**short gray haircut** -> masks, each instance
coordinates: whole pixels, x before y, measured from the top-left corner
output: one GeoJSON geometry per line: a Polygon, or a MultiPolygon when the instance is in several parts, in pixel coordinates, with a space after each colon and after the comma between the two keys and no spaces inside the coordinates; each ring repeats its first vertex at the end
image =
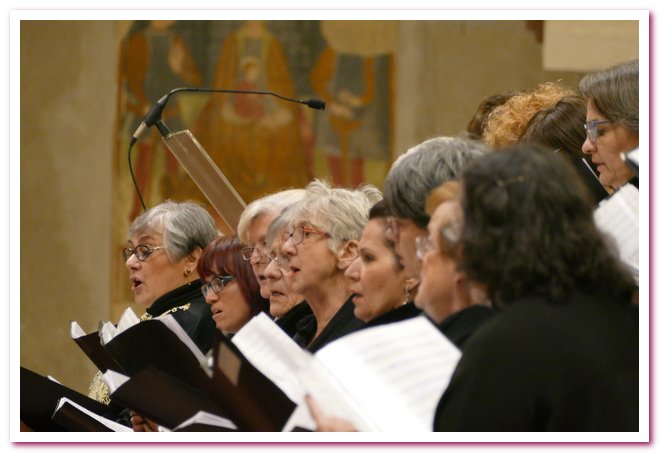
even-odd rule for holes
{"type": "Polygon", "coordinates": [[[288,189],[268,195],[253,201],[249,204],[241,214],[237,228],[237,234],[240,240],[247,245],[250,241],[249,234],[249,229],[253,221],[261,215],[270,214],[278,216],[284,208],[302,199],[305,193],[305,189],[288,189]]]}
{"type": "Polygon", "coordinates": [[[466,165],[489,151],[488,146],[478,141],[457,137],[437,137],[425,141],[409,150],[395,161],[385,181],[384,196],[385,201],[394,216],[412,220],[421,228],[426,228],[430,219],[425,210],[425,201],[431,190],[447,181],[459,178],[466,165]]]}
{"type": "Polygon", "coordinates": [[[377,188],[371,185],[363,185],[355,189],[339,188],[332,187],[324,181],[318,179],[308,184],[305,189],[305,197],[282,212],[282,222],[292,228],[294,224],[301,220],[322,229],[330,234],[329,247],[334,253],[338,252],[341,245],[348,240],[359,240],[368,219],[370,209],[377,202],[382,199],[382,194],[377,188]]]}
{"type": "Polygon", "coordinates": [[[588,98],[600,113],[610,120],[620,122],[630,131],[638,134],[639,128],[639,62],[637,59],[616,65],[607,69],[586,75],[580,82],[579,87],[584,97],[588,98]]]}
{"type": "Polygon", "coordinates": [[[168,257],[173,260],[177,261],[188,255],[198,246],[203,249],[219,235],[213,218],[203,206],[193,202],[177,202],[168,200],[155,206],[138,216],[128,229],[128,238],[150,231],[158,231],[162,229],[163,241],[168,257]]]}

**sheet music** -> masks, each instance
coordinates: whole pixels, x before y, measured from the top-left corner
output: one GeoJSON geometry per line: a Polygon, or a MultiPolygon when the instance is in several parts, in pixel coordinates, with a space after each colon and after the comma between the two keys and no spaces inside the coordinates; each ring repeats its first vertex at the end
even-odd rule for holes
{"type": "Polygon", "coordinates": [[[101,339],[101,344],[105,345],[114,338],[117,332],[117,328],[110,322],[106,320],[101,326],[98,332],[101,339]]]}
{"type": "Polygon", "coordinates": [[[104,373],[102,374],[102,378],[103,382],[107,385],[111,394],[128,381],[129,377],[121,373],[109,369],[104,373]]]}
{"type": "Polygon", "coordinates": [[[432,423],[437,403],[448,384],[461,353],[426,317],[420,316],[409,320],[358,331],[329,344],[317,352],[316,357],[340,381],[347,392],[355,398],[368,417],[381,430],[390,432],[413,431],[432,431],[432,423]]]}
{"type": "Polygon", "coordinates": [[[141,321],[129,306],[122,314],[117,324],[117,335],[124,331],[141,321]]]}
{"type": "Polygon", "coordinates": [[[101,416],[89,410],[65,397],[61,397],[58,401],[55,411],[59,410],[63,405],[64,403],[68,403],[87,415],[92,418],[96,420],[108,428],[115,432],[133,432],[132,428],[123,425],[101,416]]]}
{"type": "Polygon", "coordinates": [[[176,431],[178,430],[197,423],[202,424],[221,427],[234,430],[238,429],[236,425],[230,420],[226,418],[213,414],[203,411],[199,411],[193,416],[175,427],[172,431],[176,431]]]}
{"type": "Polygon", "coordinates": [[[76,339],[85,336],[86,334],[79,324],[75,321],[71,321],[70,334],[72,339],[76,339]]]}
{"type": "Polygon", "coordinates": [[[461,353],[429,320],[422,316],[409,320],[361,330],[338,339],[321,349],[314,356],[301,349],[264,314],[252,319],[232,340],[251,363],[280,387],[299,406],[285,426],[285,431],[296,425],[312,429],[314,425],[305,408],[304,395],[310,393],[325,413],[349,420],[359,431],[430,432],[436,406],[449,381],[461,353]]]}
{"type": "Polygon", "coordinates": [[[208,359],[197,346],[194,342],[181,326],[170,313],[144,322],[161,322],[167,326],[192,352],[204,370],[210,375],[211,371],[207,366],[208,364],[208,359]]]}
{"type": "Polygon", "coordinates": [[[290,338],[263,312],[254,317],[233,336],[232,341],[253,366],[277,385],[293,402],[300,404],[303,400],[305,392],[296,373],[300,369],[305,367],[312,359],[312,355],[303,350],[290,338]]]}
{"type": "Polygon", "coordinates": [[[129,306],[123,312],[116,326],[108,321],[103,323],[99,330],[99,334],[101,338],[101,343],[106,344],[112,340],[112,338],[141,321],[129,306]]]}
{"type": "Polygon", "coordinates": [[[594,220],[599,229],[614,239],[621,260],[632,269],[637,279],[639,271],[639,193],[637,188],[630,184],[626,184],[610,197],[602,202],[594,213],[594,220]]]}

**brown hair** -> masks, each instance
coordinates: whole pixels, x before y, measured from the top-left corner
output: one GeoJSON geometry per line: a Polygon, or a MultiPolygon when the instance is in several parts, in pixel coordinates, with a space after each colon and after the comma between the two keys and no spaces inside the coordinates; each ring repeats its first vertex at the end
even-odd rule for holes
{"type": "Polygon", "coordinates": [[[241,293],[250,306],[253,317],[262,311],[269,314],[269,300],[261,297],[259,285],[249,262],[244,260],[241,255],[241,251],[244,245],[235,235],[218,237],[205,248],[198,262],[197,270],[201,279],[205,280],[216,275],[213,269],[217,269],[217,275],[225,276],[230,275],[234,277],[240,289],[241,293]]]}

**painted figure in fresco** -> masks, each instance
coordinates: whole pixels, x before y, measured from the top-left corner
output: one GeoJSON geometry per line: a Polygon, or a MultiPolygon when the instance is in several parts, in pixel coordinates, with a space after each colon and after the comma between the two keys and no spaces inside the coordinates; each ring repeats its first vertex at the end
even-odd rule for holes
{"type": "Polygon", "coordinates": [[[317,136],[317,145],[327,157],[329,172],[334,185],[357,186],[365,181],[365,159],[372,158],[386,161],[389,157],[389,101],[385,99],[389,89],[382,83],[388,77],[387,57],[371,55],[360,55],[337,51],[329,46],[321,53],[312,70],[311,77],[312,88],[327,104],[327,114],[319,117],[317,136]]]}
{"type": "MultiPolygon", "coordinates": [[[[169,20],[149,21],[147,26],[131,33],[122,41],[120,68],[120,89],[124,90],[125,109],[124,124],[130,124],[129,130],[134,131],[147,112],[156,101],[172,89],[184,85],[201,85],[201,76],[185,42],[180,35],[171,28],[175,21],[169,20]]],[[[167,198],[192,198],[177,191],[183,178],[188,179],[176,160],[170,153],[163,149],[158,132],[153,127],[149,136],[141,138],[136,145],[137,149],[134,166],[137,180],[147,204],[152,204],[167,198]]],[[[181,129],[180,108],[176,97],[172,97],[163,113],[163,121],[173,130],[181,129]]],[[[134,219],[142,210],[136,194],[131,201],[132,205],[128,219],[134,219]]]]}
{"type": "MultiPolygon", "coordinates": [[[[246,202],[267,194],[289,187],[303,187],[308,181],[301,143],[301,111],[299,105],[278,99],[272,96],[248,94],[213,94],[204,108],[194,129],[194,134],[246,202]]],[[[220,89],[269,91],[288,97],[294,97],[294,88],[282,46],[275,36],[267,30],[263,21],[245,21],[240,28],[229,35],[224,42],[216,65],[213,87],[220,89]]]]}

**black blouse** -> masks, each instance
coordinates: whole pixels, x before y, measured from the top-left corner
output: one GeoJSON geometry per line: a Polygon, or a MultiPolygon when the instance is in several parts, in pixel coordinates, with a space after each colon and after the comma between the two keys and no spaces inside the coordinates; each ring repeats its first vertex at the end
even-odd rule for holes
{"type": "Polygon", "coordinates": [[[212,318],[211,307],[206,303],[201,291],[202,281],[198,279],[188,284],[179,287],[160,297],[147,309],[143,319],[147,319],[167,314],[171,314],[204,354],[211,348],[213,334],[216,329],[215,323],[212,318]]]}

